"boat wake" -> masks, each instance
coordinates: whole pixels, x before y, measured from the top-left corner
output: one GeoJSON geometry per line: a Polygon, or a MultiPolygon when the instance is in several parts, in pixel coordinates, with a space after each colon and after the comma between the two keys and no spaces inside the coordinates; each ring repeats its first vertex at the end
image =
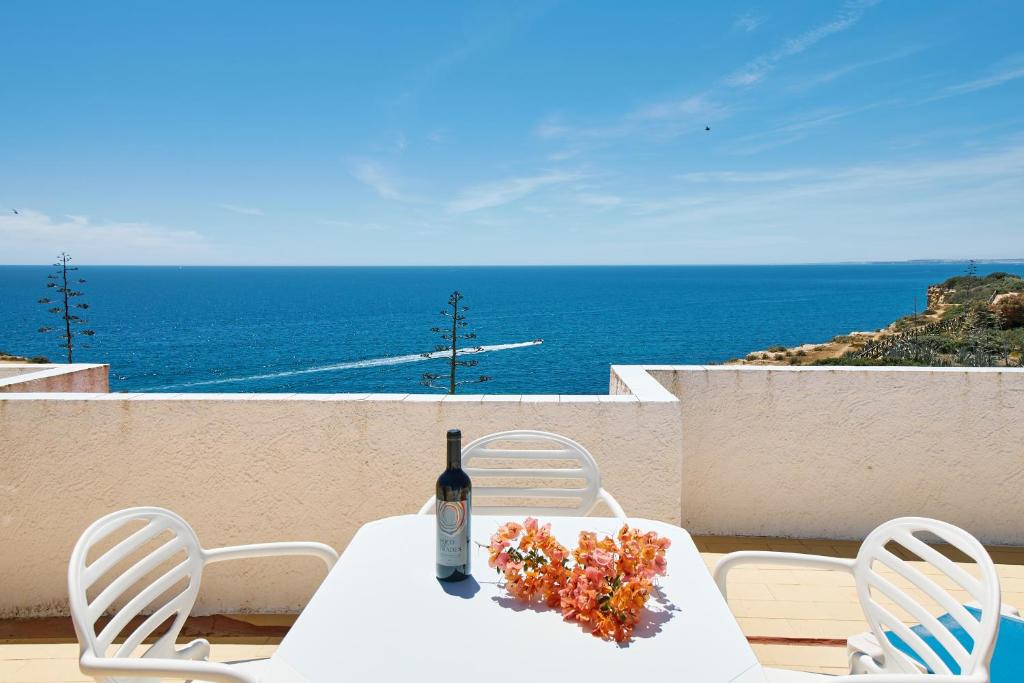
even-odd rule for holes
{"type": "MultiPolygon", "coordinates": [[[[228,378],[222,378],[169,385],[147,389],[146,391],[162,391],[172,389],[281,378],[308,374],[403,364],[424,361],[448,356],[450,352],[438,351],[425,354],[412,354],[339,363],[295,370],[228,378]]],[[[539,339],[525,342],[469,347],[457,351],[457,355],[471,355],[540,345],[544,341],[539,339]]]]}

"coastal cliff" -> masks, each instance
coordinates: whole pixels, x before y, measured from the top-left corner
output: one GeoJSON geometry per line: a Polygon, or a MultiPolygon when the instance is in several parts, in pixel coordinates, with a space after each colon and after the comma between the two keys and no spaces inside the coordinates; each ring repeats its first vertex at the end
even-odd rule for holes
{"type": "Polygon", "coordinates": [[[1021,367],[1024,363],[1024,279],[1009,273],[997,272],[983,277],[972,275],[957,276],[927,288],[927,309],[919,314],[903,317],[880,330],[850,332],[819,344],[810,343],[794,347],[774,346],[748,354],[745,358],[730,360],[725,364],[770,365],[880,365],[1021,367]]]}

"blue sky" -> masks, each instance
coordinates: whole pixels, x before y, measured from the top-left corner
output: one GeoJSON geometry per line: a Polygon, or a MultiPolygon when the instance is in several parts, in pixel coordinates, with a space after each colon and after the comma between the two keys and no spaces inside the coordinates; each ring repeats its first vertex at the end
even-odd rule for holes
{"type": "Polygon", "coordinates": [[[390,264],[769,263],[932,258],[1024,258],[1024,4],[1017,2],[902,1],[752,3],[612,2],[321,3],[299,2],[45,2],[4,3],[0,16],[0,263],[47,263],[63,248],[83,263],[164,264],[390,264]]]}

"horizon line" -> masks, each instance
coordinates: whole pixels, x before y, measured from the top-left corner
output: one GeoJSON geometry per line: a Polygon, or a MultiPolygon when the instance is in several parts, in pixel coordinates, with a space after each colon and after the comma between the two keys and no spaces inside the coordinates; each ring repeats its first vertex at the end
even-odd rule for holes
{"type": "MultiPolygon", "coordinates": [[[[264,264],[193,264],[101,263],[75,262],[78,266],[109,267],[190,268],[570,268],[577,267],[636,268],[649,267],[654,268],[677,267],[766,267],[848,265],[954,264],[974,262],[980,264],[1024,264],[1024,257],[1016,258],[928,258],[893,260],[815,261],[760,263],[752,262],[684,263],[626,263],[532,264],[528,263],[516,264],[264,264]]],[[[51,263],[0,263],[0,267],[51,267],[51,263]]]]}

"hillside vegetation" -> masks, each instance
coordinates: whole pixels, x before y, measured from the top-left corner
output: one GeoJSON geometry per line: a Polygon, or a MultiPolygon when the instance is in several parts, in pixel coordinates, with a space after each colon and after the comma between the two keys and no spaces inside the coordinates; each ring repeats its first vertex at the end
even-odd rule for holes
{"type": "Polygon", "coordinates": [[[1024,279],[1011,273],[997,272],[983,277],[972,275],[956,276],[928,288],[928,309],[920,314],[900,318],[883,330],[838,336],[824,344],[807,344],[796,348],[772,347],[766,351],[750,353],[745,359],[731,362],[744,364],[803,365],[906,365],[921,366],[1024,367],[1024,279]]]}
{"type": "Polygon", "coordinates": [[[10,354],[4,351],[0,351],[0,363],[39,363],[43,364],[51,362],[46,357],[38,356],[28,358],[16,355],[10,354]]]}
{"type": "Polygon", "coordinates": [[[921,365],[928,366],[1021,366],[1024,349],[1024,280],[1012,274],[998,272],[982,277],[967,275],[953,277],[929,289],[929,310],[920,315],[905,317],[893,323],[888,333],[865,342],[861,348],[847,352],[837,358],[820,360],[818,364],[921,365]]]}

